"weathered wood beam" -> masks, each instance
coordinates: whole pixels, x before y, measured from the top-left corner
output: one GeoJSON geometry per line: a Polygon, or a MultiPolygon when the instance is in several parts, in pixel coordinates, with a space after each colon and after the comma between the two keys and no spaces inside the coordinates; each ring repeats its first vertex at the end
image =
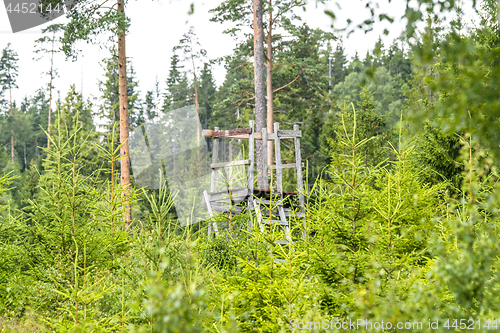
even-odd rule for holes
{"type": "Polygon", "coordinates": [[[250,129],[252,128],[241,128],[237,129],[225,130],[221,131],[215,130],[216,131],[208,130],[203,130],[201,134],[205,137],[222,138],[230,136],[232,136],[244,134],[250,134],[252,130],[250,129]]]}
{"type": "Polygon", "coordinates": [[[228,190],[226,190],[217,192],[213,192],[208,194],[210,203],[211,202],[223,200],[227,200],[231,199],[236,202],[240,201],[247,197],[249,195],[249,191],[248,188],[241,188],[239,189],[235,189],[231,190],[231,194],[230,195],[228,190]]]}
{"type": "MultiPolygon", "coordinates": [[[[282,164],[281,168],[286,169],[292,168],[296,168],[297,164],[295,163],[292,163],[288,164],[282,164]]],[[[277,166],[273,165],[269,167],[274,170],[275,170],[277,166]]],[[[304,163],[303,162],[301,166],[304,167],[304,163]]]]}
{"type": "Polygon", "coordinates": [[[233,166],[237,166],[246,165],[250,164],[250,159],[245,159],[247,160],[238,160],[229,162],[215,163],[211,164],[211,167],[212,169],[217,168],[228,167],[233,166]]]}

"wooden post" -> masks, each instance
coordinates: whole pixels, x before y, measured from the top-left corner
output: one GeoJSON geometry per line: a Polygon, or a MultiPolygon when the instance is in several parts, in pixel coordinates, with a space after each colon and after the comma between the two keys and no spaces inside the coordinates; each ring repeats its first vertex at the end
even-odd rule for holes
{"type": "Polygon", "coordinates": [[[262,233],[263,232],[265,231],[264,223],[263,222],[262,213],[260,209],[260,206],[258,200],[254,199],[254,206],[256,210],[257,222],[258,220],[259,227],[262,233]]]}
{"type": "MultiPolygon", "coordinates": [[[[212,217],[215,215],[213,211],[208,193],[205,191],[203,191],[203,195],[210,217],[212,217]]],[[[209,225],[208,231],[208,235],[210,236],[212,232],[212,226],[215,233],[217,237],[218,235],[218,229],[217,224],[214,220],[213,225],[209,225]]]]}
{"type": "MultiPolygon", "coordinates": [[[[248,210],[251,210],[253,207],[254,172],[254,148],[255,143],[254,138],[254,122],[250,119],[249,125],[251,129],[251,133],[249,135],[249,151],[248,151],[250,163],[248,169],[248,187],[249,191],[248,202],[248,210]]],[[[249,223],[248,230],[251,231],[252,227],[252,222],[250,218],[249,223]]]]}
{"type": "MultiPolygon", "coordinates": [[[[296,169],[297,184],[298,190],[299,204],[301,213],[305,214],[304,189],[302,170],[301,153],[300,140],[299,136],[294,138],[295,147],[296,169]]],[[[304,235],[306,235],[306,219],[304,219],[303,227],[304,229],[304,235]]],[[[294,124],[293,129],[295,131],[299,131],[299,127],[298,124],[294,124]]]]}
{"type": "Polygon", "coordinates": [[[276,172],[277,190],[280,194],[280,200],[282,200],[283,193],[282,176],[281,154],[280,145],[280,139],[278,135],[279,127],[279,123],[274,123],[275,147],[275,166],[276,172]]]}
{"type": "MultiPolygon", "coordinates": [[[[302,168],[301,155],[300,138],[295,136],[294,140],[295,146],[296,168],[297,183],[298,189],[299,199],[299,203],[302,211],[304,208],[304,188],[303,181],[302,168]]],[[[299,127],[296,123],[293,127],[294,131],[299,131],[299,127]]]]}
{"type": "MultiPolygon", "coordinates": [[[[219,142],[219,139],[215,138],[213,139],[212,160],[212,164],[218,163],[219,142]]],[[[217,171],[216,169],[212,169],[211,182],[211,187],[210,192],[216,192],[216,185],[217,171]]],[[[212,232],[212,227],[210,224],[208,227],[208,234],[210,235],[212,232]]],[[[215,131],[217,131],[220,129],[217,127],[215,127],[215,131]]],[[[205,200],[206,202],[208,199],[208,194],[205,200]]],[[[208,201],[207,203],[207,208],[210,204],[208,201]]]]}
{"type": "MultiPolygon", "coordinates": [[[[219,162],[218,160],[219,146],[219,139],[215,138],[213,140],[212,160],[212,164],[215,164],[219,162]]],[[[217,170],[213,169],[212,168],[211,187],[210,192],[216,192],[216,186],[217,170]]],[[[215,131],[217,131],[220,129],[217,127],[215,127],[215,131]]]]}
{"type": "MultiPolygon", "coordinates": [[[[269,184],[268,167],[267,160],[265,157],[263,160],[262,175],[264,183],[264,189],[268,189],[269,188],[269,184]]],[[[267,149],[268,144],[267,135],[267,127],[266,129],[265,127],[261,129],[262,135],[262,151],[266,152],[268,148],[267,149]]],[[[260,183],[259,186],[261,185],[260,183]]]]}
{"type": "MultiPolygon", "coordinates": [[[[278,210],[280,219],[284,224],[285,236],[289,243],[292,241],[290,231],[290,226],[285,215],[283,207],[283,203],[284,199],[283,194],[282,171],[281,150],[281,146],[279,134],[279,123],[275,122],[274,125],[274,133],[275,143],[274,141],[275,149],[275,164],[276,174],[277,190],[279,194],[278,203],[278,210]]],[[[271,200],[272,203],[272,197],[271,200]]]]}

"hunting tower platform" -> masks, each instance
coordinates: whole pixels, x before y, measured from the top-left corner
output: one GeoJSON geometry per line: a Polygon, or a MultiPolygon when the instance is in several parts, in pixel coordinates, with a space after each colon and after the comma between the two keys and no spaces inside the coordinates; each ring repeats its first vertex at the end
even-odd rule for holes
{"type": "MultiPolygon", "coordinates": [[[[254,122],[250,120],[248,128],[242,128],[226,130],[221,130],[217,127],[213,130],[203,130],[203,137],[212,137],[213,141],[211,172],[211,186],[210,191],[203,191],[203,205],[207,207],[208,213],[212,217],[222,213],[239,214],[244,210],[244,203],[246,203],[246,209],[254,214],[259,225],[260,230],[264,232],[267,227],[279,226],[284,234],[284,239],[276,242],[280,244],[286,244],[292,240],[290,226],[290,218],[305,219],[304,198],[304,190],[300,144],[301,132],[298,125],[294,125],[292,130],[280,130],[278,123],[274,123],[274,133],[268,133],[267,128],[263,128],[261,132],[255,132],[254,122]],[[248,159],[232,160],[228,162],[220,162],[219,156],[220,152],[219,139],[231,139],[248,140],[248,159]],[[268,185],[271,178],[270,188],[256,189],[254,184],[256,179],[255,156],[256,140],[262,140],[262,151],[267,153],[269,141],[273,142],[274,152],[274,164],[268,165],[267,158],[264,158],[263,172],[268,185]],[[226,184],[224,191],[217,191],[218,180],[223,177],[222,172],[224,168],[231,168],[236,166],[246,166],[246,183],[244,187],[232,188],[232,184],[226,184]],[[282,140],[293,140],[293,147],[295,163],[282,164],[282,140]],[[283,191],[283,169],[295,169],[296,180],[295,191],[283,191]],[[298,209],[286,208],[285,202],[292,198],[298,199],[298,209]],[[273,178],[273,169],[276,173],[273,178]]],[[[209,235],[213,233],[217,236],[219,232],[218,222],[213,222],[208,229],[209,235]]],[[[248,229],[252,229],[252,223],[250,219],[248,229]]],[[[305,220],[302,224],[304,235],[305,229],[305,220]]]]}

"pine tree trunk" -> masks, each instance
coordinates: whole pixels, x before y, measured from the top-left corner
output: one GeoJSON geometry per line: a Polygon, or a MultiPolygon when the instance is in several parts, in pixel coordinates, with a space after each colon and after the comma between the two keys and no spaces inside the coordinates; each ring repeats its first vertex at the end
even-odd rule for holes
{"type": "MultiPolygon", "coordinates": [[[[121,160],[121,185],[124,189],[122,196],[123,203],[125,210],[124,220],[127,228],[130,226],[131,221],[130,200],[129,196],[130,190],[130,169],[129,148],[129,144],[128,140],[129,136],[129,127],[128,104],[127,88],[125,36],[125,28],[120,25],[118,35],[118,64],[119,86],[120,127],[120,142],[121,146],[120,150],[121,160]]],[[[124,16],[124,0],[117,0],[117,6],[118,12],[124,16]]]]}
{"type": "MultiPolygon", "coordinates": [[[[255,87],[255,109],[256,131],[260,133],[263,128],[266,128],[266,119],[265,84],[264,65],[263,32],[263,21],[262,0],[253,0],[253,12],[254,42],[254,65],[255,87]]],[[[257,179],[259,188],[264,189],[268,187],[267,175],[263,174],[265,159],[268,152],[263,152],[263,146],[261,141],[257,141],[256,149],[257,161],[257,171],[258,175],[257,179]]]]}
{"type": "MultiPolygon", "coordinates": [[[[268,58],[267,67],[267,129],[268,133],[273,133],[273,121],[274,123],[273,114],[273,100],[272,77],[273,62],[272,55],[272,0],[269,0],[269,18],[267,42],[267,60],[268,58]]],[[[268,150],[267,155],[268,161],[268,165],[273,165],[273,142],[269,140],[268,145],[268,150]]]]}
{"type": "Polygon", "coordinates": [[[14,156],[15,158],[14,149],[14,140],[13,121],[13,114],[12,95],[12,90],[10,87],[10,108],[11,126],[11,161],[14,162],[14,156]]]}

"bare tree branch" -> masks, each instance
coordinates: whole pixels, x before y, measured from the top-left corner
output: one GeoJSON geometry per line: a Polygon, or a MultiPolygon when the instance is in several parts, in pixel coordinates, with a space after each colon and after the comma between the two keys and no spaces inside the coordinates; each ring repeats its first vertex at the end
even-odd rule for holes
{"type": "Polygon", "coordinates": [[[281,87],[274,90],[273,93],[274,93],[287,87],[294,83],[301,75],[305,71],[301,70],[295,79],[290,82],[287,84],[281,87]]]}

